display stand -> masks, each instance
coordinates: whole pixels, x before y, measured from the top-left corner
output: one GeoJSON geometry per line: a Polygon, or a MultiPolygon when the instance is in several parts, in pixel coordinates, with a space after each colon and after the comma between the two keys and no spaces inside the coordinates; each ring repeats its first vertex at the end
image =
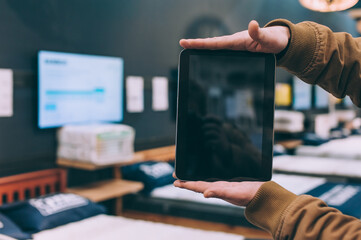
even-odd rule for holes
{"type": "Polygon", "coordinates": [[[154,160],[155,161],[167,161],[174,160],[175,156],[175,146],[169,146],[136,152],[131,160],[111,164],[104,164],[104,165],[61,158],[57,158],[57,164],[64,168],[72,168],[91,171],[108,168],[113,168],[113,179],[101,181],[82,186],[69,188],[66,191],[86,197],[95,202],[99,202],[111,199],[116,199],[115,207],[115,211],[118,216],[122,213],[122,196],[132,193],[135,193],[143,189],[143,183],[139,182],[124,180],[122,178],[120,167],[137,163],[154,160]]]}

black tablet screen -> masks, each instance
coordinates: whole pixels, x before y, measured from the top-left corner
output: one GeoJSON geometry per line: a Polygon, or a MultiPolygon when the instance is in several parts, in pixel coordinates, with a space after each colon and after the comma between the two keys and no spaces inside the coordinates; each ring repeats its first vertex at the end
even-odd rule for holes
{"type": "MultiPolygon", "coordinates": [[[[189,55],[188,79],[186,89],[179,89],[187,92],[186,104],[183,109],[183,117],[180,112],[179,117],[185,118],[183,131],[181,135],[185,137],[179,143],[185,145],[181,152],[183,165],[181,169],[186,180],[216,180],[220,179],[227,180],[242,178],[258,179],[262,178],[265,157],[264,144],[272,144],[272,136],[265,134],[265,126],[267,127],[265,116],[265,104],[271,107],[273,113],[273,103],[267,104],[265,96],[266,66],[266,57],[244,57],[228,55],[224,56],[205,55],[189,55]]],[[[270,97],[267,101],[274,101],[270,97]]],[[[268,155],[273,154],[268,151],[268,155]]]]}

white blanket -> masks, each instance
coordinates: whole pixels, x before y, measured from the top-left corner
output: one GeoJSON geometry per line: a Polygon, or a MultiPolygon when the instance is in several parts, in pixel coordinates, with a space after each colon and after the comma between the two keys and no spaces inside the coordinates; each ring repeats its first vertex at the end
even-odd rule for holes
{"type": "Polygon", "coordinates": [[[361,136],[351,136],[344,139],[339,139],[328,142],[319,146],[299,146],[296,151],[296,155],[305,156],[311,156],[331,158],[350,159],[361,160],[361,136]]]}
{"type": "Polygon", "coordinates": [[[286,156],[280,156],[274,157],[273,168],[276,170],[293,173],[300,173],[313,174],[321,176],[329,175],[341,177],[346,178],[356,178],[361,179],[361,161],[357,160],[343,159],[327,158],[317,157],[295,156],[286,156]]]}
{"type": "Polygon", "coordinates": [[[63,240],[67,239],[76,240],[141,240],[205,240],[243,240],[244,236],[212,231],[207,231],[183,227],[160,223],[156,223],[147,221],[129,219],[121,217],[103,215],[99,215],[81,221],[72,223],[49,230],[43,231],[34,235],[35,240],[63,240]]]}

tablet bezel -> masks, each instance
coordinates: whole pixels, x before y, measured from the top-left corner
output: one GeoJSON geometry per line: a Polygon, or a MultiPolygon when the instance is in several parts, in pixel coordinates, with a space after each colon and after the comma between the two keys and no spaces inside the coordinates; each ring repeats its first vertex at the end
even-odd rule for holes
{"type": "Polygon", "coordinates": [[[265,59],[265,72],[263,110],[263,123],[262,146],[262,167],[260,177],[256,178],[252,178],[240,176],[237,177],[237,180],[227,179],[218,179],[216,180],[231,181],[267,181],[271,179],[272,173],[273,141],[274,131],[273,133],[274,112],[275,106],[274,102],[275,80],[275,58],[274,54],[227,50],[206,50],[186,49],[180,52],[178,70],[178,87],[177,110],[176,133],[176,143],[175,174],[178,179],[186,181],[213,181],[215,180],[205,179],[195,176],[187,176],[185,173],[185,161],[180,160],[185,154],[187,121],[188,96],[189,72],[189,64],[190,56],[195,55],[227,56],[246,57],[259,57],[265,59]]]}

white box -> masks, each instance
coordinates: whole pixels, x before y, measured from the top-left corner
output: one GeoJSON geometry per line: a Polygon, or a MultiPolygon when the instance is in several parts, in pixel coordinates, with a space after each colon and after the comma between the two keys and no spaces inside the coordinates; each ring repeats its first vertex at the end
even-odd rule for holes
{"type": "Polygon", "coordinates": [[[134,146],[135,130],[129,126],[121,124],[100,124],[96,125],[79,125],[65,126],[58,130],[58,144],[57,157],[64,158],[71,160],[83,161],[101,165],[102,164],[108,164],[126,161],[132,159],[134,152],[134,146]]]}

